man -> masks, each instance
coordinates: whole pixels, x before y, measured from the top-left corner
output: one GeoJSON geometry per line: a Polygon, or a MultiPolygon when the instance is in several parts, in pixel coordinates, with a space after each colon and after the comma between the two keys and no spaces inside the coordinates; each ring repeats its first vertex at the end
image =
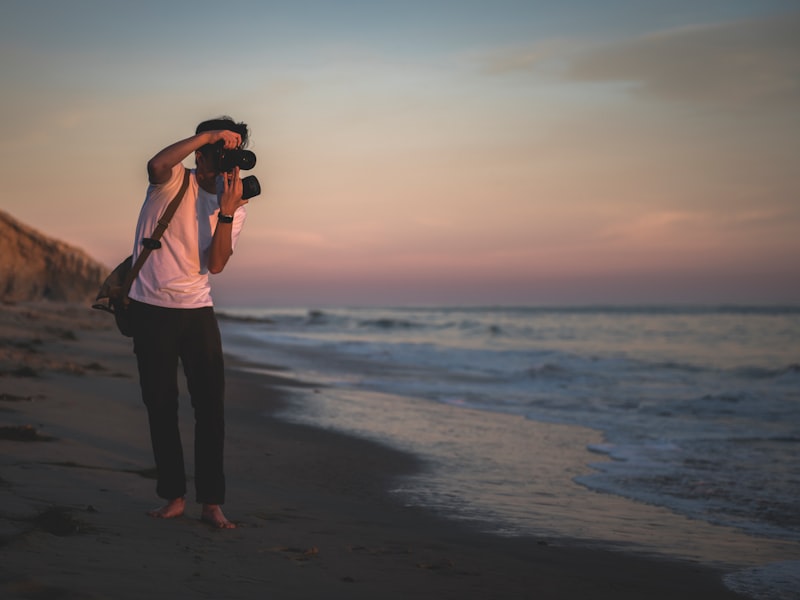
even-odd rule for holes
{"type": "Polygon", "coordinates": [[[178,359],[182,364],[195,415],[195,499],[202,505],[201,519],[217,528],[234,528],[235,524],[226,518],[221,507],[225,500],[225,481],[223,469],[224,425],[224,370],[220,336],[210,292],[209,273],[221,273],[232,254],[246,215],[238,166],[228,173],[221,173],[216,159],[220,149],[231,150],[247,145],[248,125],[235,122],[228,116],[198,124],[195,135],[171,144],[152,157],[147,165],[150,183],[137,225],[133,261],[143,247],[142,241],[153,233],[162,214],[183,183],[185,169],[181,162],[194,152],[196,168],[190,171],[188,186],[181,202],[161,240],[161,247],[152,251],[133,283],[130,293],[134,332],[133,338],[143,400],[147,408],[153,450],[158,474],[157,493],[167,503],[147,514],[157,518],[175,518],[184,514],[186,487],[183,453],[178,424],[178,359]]]}

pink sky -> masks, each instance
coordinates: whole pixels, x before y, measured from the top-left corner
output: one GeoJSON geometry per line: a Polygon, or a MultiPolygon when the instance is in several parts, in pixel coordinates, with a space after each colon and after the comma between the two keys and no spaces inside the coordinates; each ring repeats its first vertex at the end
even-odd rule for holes
{"type": "Polygon", "coordinates": [[[508,23],[504,36],[431,36],[406,47],[368,34],[309,39],[309,46],[250,35],[252,59],[237,62],[195,55],[191,63],[148,66],[149,50],[134,45],[101,52],[79,47],[45,48],[20,36],[3,36],[2,72],[4,85],[0,155],[5,173],[1,207],[32,226],[81,247],[110,266],[129,252],[134,225],[146,186],[145,161],[160,148],[191,133],[198,121],[226,113],[251,124],[263,194],[250,203],[248,223],[233,261],[215,285],[217,302],[227,305],[499,304],[677,302],[800,302],[800,174],[800,14],[688,15],[684,22],[641,22],[617,30],[569,28],[569,14],[558,31],[535,31],[536,15],[526,13],[530,28],[508,23]],[[203,85],[203,59],[234,85],[203,85]]]}

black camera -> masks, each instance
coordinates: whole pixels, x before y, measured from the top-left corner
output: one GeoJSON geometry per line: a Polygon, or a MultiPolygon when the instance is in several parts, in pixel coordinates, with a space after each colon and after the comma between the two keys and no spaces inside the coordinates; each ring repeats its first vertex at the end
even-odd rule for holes
{"type": "Polygon", "coordinates": [[[228,172],[237,167],[243,170],[249,170],[255,167],[256,161],[256,155],[251,151],[240,149],[226,149],[221,146],[216,146],[214,154],[215,166],[219,172],[228,172]]]}
{"type": "Polygon", "coordinates": [[[251,175],[246,177],[242,178],[242,184],[243,188],[242,199],[246,200],[253,197],[257,196],[261,193],[261,189],[260,184],[258,180],[255,176],[251,175]]]}
{"type": "MultiPolygon", "coordinates": [[[[219,172],[230,172],[237,166],[242,170],[249,170],[255,167],[256,161],[256,156],[253,152],[239,148],[233,149],[224,149],[224,142],[220,141],[214,144],[213,153],[213,158],[215,170],[219,172]]],[[[257,196],[261,193],[261,188],[257,178],[253,175],[242,178],[243,191],[242,198],[247,199],[257,196]]]]}

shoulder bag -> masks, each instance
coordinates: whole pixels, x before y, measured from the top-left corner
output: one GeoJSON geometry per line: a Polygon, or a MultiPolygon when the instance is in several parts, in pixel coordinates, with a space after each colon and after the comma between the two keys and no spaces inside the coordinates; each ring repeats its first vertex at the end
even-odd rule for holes
{"type": "Polygon", "coordinates": [[[116,324],[120,332],[127,337],[133,337],[133,326],[129,308],[130,300],[128,295],[133,282],[152,251],[161,248],[160,239],[166,230],[182,199],[188,186],[190,173],[189,169],[184,169],[184,178],[181,188],[172,200],[159,220],[152,236],[142,240],[143,248],[134,264],[132,260],[132,255],[123,260],[109,275],[101,286],[92,308],[105,311],[114,315],[116,324]]]}

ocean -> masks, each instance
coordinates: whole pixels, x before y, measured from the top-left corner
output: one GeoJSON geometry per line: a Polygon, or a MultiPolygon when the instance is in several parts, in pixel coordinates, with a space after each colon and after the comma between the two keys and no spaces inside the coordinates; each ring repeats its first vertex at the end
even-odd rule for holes
{"type": "Polygon", "coordinates": [[[402,479],[394,491],[403,502],[427,506],[500,534],[562,537],[721,564],[732,570],[727,584],[756,598],[790,598],[800,586],[800,380],[800,307],[540,307],[333,309],[222,308],[219,312],[226,352],[254,363],[257,370],[285,373],[288,368],[299,378],[320,384],[317,393],[301,391],[282,417],[370,438],[418,454],[428,465],[423,473],[402,479]]]}

